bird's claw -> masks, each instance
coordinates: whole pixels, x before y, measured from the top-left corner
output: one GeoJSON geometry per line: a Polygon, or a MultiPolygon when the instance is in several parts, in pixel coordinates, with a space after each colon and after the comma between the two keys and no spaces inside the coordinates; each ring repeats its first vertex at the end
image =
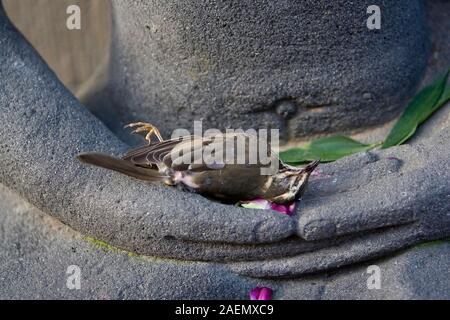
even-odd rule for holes
{"type": "Polygon", "coordinates": [[[143,132],[147,132],[146,136],[145,137],[145,141],[146,139],[150,145],[151,143],[151,139],[154,134],[161,143],[164,140],[161,135],[159,130],[153,125],[149,123],[141,122],[137,122],[135,123],[131,123],[125,126],[125,128],[136,128],[130,133],[134,134],[143,132]]]}

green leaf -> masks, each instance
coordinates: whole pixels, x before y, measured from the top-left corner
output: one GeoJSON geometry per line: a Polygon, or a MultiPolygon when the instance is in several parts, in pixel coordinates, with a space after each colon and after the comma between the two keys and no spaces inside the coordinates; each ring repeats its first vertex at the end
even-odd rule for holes
{"type": "Polygon", "coordinates": [[[448,71],[444,76],[440,77],[431,85],[425,88],[418,93],[409,104],[398,121],[392,129],[387,138],[381,148],[387,148],[401,144],[408,140],[415,132],[418,126],[426,120],[450,98],[450,90],[445,89],[449,73],[448,71]]]}
{"type": "Polygon", "coordinates": [[[285,162],[288,163],[299,163],[311,161],[316,160],[315,155],[311,154],[306,150],[300,147],[296,148],[289,149],[280,153],[280,159],[285,162]]]}
{"type": "Polygon", "coordinates": [[[356,153],[368,150],[374,147],[376,145],[369,145],[361,143],[348,137],[342,136],[332,136],[312,141],[307,147],[308,151],[318,156],[323,161],[329,162],[330,161],[334,161],[340,158],[356,153]]]}
{"type": "Polygon", "coordinates": [[[241,203],[240,206],[245,208],[252,209],[268,209],[267,205],[267,201],[252,201],[254,202],[241,203]]]}
{"type": "Polygon", "coordinates": [[[405,110],[399,120],[391,131],[384,143],[364,144],[344,136],[333,136],[315,140],[301,147],[290,149],[280,153],[280,159],[286,163],[296,165],[319,159],[323,162],[330,162],[352,154],[372,149],[382,144],[382,148],[386,148],[400,144],[408,140],[415,132],[418,126],[430,117],[430,116],[450,99],[450,85],[446,86],[450,70],[445,75],[439,78],[431,85],[425,88],[416,95],[405,110]]]}
{"type": "Polygon", "coordinates": [[[312,161],[319,159],[323,162],[330,162],[352,154],[372,149],[380,143],[372,144],[364,144],[345,136],[332,136],[315,140],[308,144],[307,144],[300,148],[294,148],[280,153],[280,159],[287,163],[296,164],[312,161]]]}
{"type": "Polygon", "coordinates": [[[450,100],[450,82],[446,87],[441,97],[441,98],[438,103],[437,106],[439,106],[439,107],[443,105],[450,100]]]}

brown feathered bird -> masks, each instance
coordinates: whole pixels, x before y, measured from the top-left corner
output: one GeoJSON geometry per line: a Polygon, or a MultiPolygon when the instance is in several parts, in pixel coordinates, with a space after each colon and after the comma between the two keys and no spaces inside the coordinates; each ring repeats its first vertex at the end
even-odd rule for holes
{"type": "Polygon", "coordinates": [[[146,132],[149,144],[129,151],[120,159],[105,154],[95,153],[84,153],[77,156],[80,161],[108,169],[117,171],[141,180],[164,182],[169,185],[181,185],[189,190],[208,196],[231,202],[245,201],[262,198],[275,203],[284,204],[291,203],[303,195],[310,175],[320,161],[315,161],[302,168],[293,167],[283,163],[275,153],[268,146],[267,159],[262,163],[259,158],[254,164],[249,162],[249,152],[255,152],[253,136],[243,133],[224,134],[207,137],[201,137],[191,136],[168,140],[163,140],[158,130],[150,124],[139,122],[126,126],[138,128],[132,132],[146,132]],[[267,168],[274,162],[277,166],[276,170],[270,174],[262,174],[262,169],[267,168]],[[246,159],[244,163],[237,161],[239,156],[238,152],[243,153],[246,159]],[[151,143],[152,134],[156,136],[160,142],[151,143]],[[241,149],[235,145],[237,141],[244,141],[241,145],[241,149]],[[204,161],[207,153],[213,161],[204,161]],[[222,154],[222,160],[216,161],[218,154],[222,154]]]}

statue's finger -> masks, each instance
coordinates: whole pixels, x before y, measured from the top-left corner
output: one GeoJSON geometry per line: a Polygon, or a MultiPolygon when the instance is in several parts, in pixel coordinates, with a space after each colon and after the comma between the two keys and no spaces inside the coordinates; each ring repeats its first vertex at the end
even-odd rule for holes
{"type": "Polygon", "coordinates": [[[421,203],[426,200],[426,194],[433,191],[428,189],[425,177],[419,171],[406,174],[399,172],[346,192],[338,193],[301,202],[298,211],[298,235],[307,240],[314,240],[327,238],[390,226],[408,223],[419,219],[418,209],[421,203]]]}
{"type": "Polygon", "coordinates": [[[326,271],[380,257],[398,250],[412,245],[421,241],[417,226],[413,225],[407,225],[399,227],[380,230],[352,239],[338,245],[306,253],[293,257],[250,262],[240,262],[230,264],[231,269],[236,273],[241,275],[260,278],[277,278],[296,277],[323,271],[326,271]]]}

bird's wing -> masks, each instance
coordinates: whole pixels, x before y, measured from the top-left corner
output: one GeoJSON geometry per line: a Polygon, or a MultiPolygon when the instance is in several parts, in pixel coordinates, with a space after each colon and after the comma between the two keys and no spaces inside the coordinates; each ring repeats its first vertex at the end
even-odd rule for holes
{"type": "MultiPolygon", "coordinates": [[[[243,164],[249,167],[260,167],[262,166],[258,159],[258,138],[245,133],[225,134],[205,137],[191,136],[187,136],[137,148],[126,153],[122,160],[127,160],[138,166],[164,165],[176,171],[197,171],[218,170],[223,169],[225,165],[232,164],[243,164]],[[248,153],[252,153],[256,157],[253,162],[249,162],[248,153]]],[[[268,146],[268,156],[274,155],[268,146]]]]}
{"type": "Polygon", "coordinates": [[[163,181],[169,177],[155,170],[148,169],[142,168],[133,164],[128,161],[110,156],[105,154],[97,153],[82,153],[77,156],[77,159],[81,162],[97,166],[116,171],[141,180],[154,181],[163,181]]]}
{"type": "Polygon", "coordinates": [[[176,139],[167,140],[157,143],[149,145],[142,146],[131,150],[126,153],[122,158],[123,160],[130,161],[135,165],[144,166],[150,166],[156,164],[162,163],[165,155],[166,155],[178,144],[183,141],[184,136],[176,139]]]}
{"type": "MultiPolygon", "coordinates": [[[[146,167],[150,167],[154,165],[159,165],[163,164],[167,167],[172,167],[172,160],[188,153],[191,154],[199,154],[194,150],[201,150],[203,146],[210,143],[212,139],[197,137],[199,136],[185,136],[177,138],[139,147],[129,151],[124,155],[122,159],[133,163],[134,165],[146,167]]],[[[185,163],[193,162],[194,158],[190,161],[186,160],[185,163]]],[[[183,170],[180,166],[177,170],[183,170]]]]}
{"type": "MultiPolygon", "coordinates": [[[[188,140],[178,144],[164,157],[164,163],[169,167],[176,171],[183,171],[187,170],[197,172],[212,170],[221,170],[230,165],[242,165],[243,168],[260,168],[266,165],[260,162],[257,137],[249,135],[245,133],[238,133],[228,134],[188,140]],[[250,152],[254,158],[249,158],[250,152]]],[[[276,156],[268,145],[267,156],[270,157],[276,156]]]]}

